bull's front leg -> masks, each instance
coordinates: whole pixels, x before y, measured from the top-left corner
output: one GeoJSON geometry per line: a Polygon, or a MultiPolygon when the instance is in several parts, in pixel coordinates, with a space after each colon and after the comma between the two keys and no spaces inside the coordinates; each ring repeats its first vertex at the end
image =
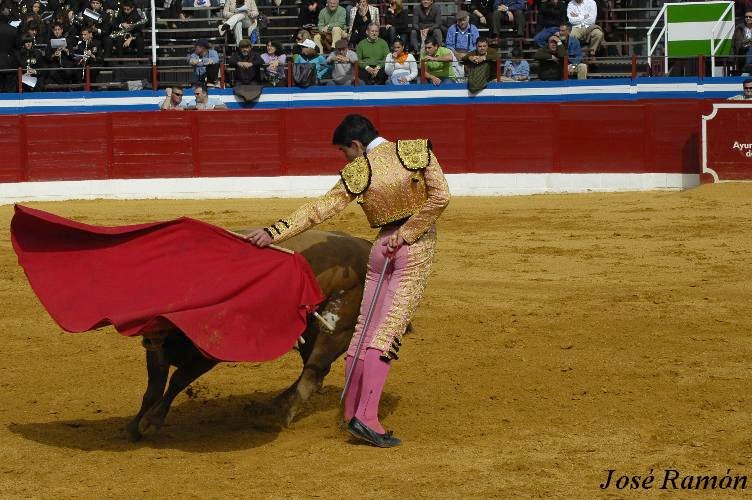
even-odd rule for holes
{"type": "Polygon", "coordinates": [[[318,325],[318,334],[313,338],[305,340],[314,344],[310,347],[308,343],[300,349],[304,364],[303,370],[298,380],[276,399],[284,425],[289,425],[313,393],[321,388],[325,377],[329,373],[332,363],[346,351],[352,337],[357,320],[362,292],[362,288],[357,287],[343,292],[338,296],[329,301],[321,312],[322,316],[335,325],[334,332],[318,325]]]}
{"type": "Polygon", "coordinates": [[[129,439],[134,442],[142,438],[142,434],[139,430],[139,422],[145,413],[157,402],[163,397],[169,371],[169,364],[166,359],[163,344],[158,344],[146,338],[144,340],[144,346],[146,350],[146,362],[148,378],[147,389],[143,396],[141,408],[137,414],[126,427],[129,439]]]}

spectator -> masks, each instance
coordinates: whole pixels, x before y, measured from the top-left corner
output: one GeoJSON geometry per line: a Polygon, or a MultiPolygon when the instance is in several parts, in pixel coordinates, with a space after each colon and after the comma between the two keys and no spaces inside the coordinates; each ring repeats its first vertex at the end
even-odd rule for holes
{"type": "Polygon", "coordinates": [[[739,56],[744,56],[744,65],[748,65],[752,64],[752,11],[747,11],[744,15],[744,22],[737,25],[732,38],[734,53],[739,56]]]}
{"type": "Polygon", "coordinates": [[[597,10],[597,6],[594,0],[571,0],[568,5],[567,10],[568,20],[572,27],[571,36],[578,39],[581,45],[587,45],[588,54],[590,58],[594,57],[599,48],[604,36],[602,29],[596,24],[597,10]]]}
{"type": "Polygon", "coordinates": [[[160,110],[177,111],[183,111],[187,109],[186,103],[182,100],[184,93],[183,87],[175,85],[165,90],[166,97],[160,105],[160,110]]]}
{"type": "Polygon", "coordinates": [[[588,69],[587,65],[582,62],[583,58],[582,50],[579,41],[575,38],[571,36],[571,25],[565,22],[560,26],[559,31],[555,34],[561,41],[567,50],[568,58],[568,74],[571,76],[576,74],[578,79],[587,79],[588,69]]]}
{"type": "Polygon", "coordinates": [[[314,37],[314,43],[318,46],[320,53],[329,52],[331,47],[340,39],[347,36],[346,29],[346,12],[344,8],[339,5],[339,0],[326,0],[326,7],[320,11],[318,21],[318,32],[314,37]]]}
{"type": "Polygon", "coordinates": [[[743,81],[743,93],[741,94],[730,97],[728,100],[741,100],[745,101],[749,100],[752,101],[752,79],[747,79],[743,81]]]}
{"type": "Polygon", "coordinates": [[[0,3],[0,92],[10,92],[17,88],[16,79],[16,73],[4,72],[2,70],[12,69],[16,68],[13,51],[16,45],[17,29],[8,24],[11,12],[9,8],[0,3]]]}
{"type": "Polygon", "coordinates": [[[502,25],[511,24],[516,26],[516,33],[518,37],[524,36],[525,22],[525,16],[526,0],[495,0],[493,10],[492,21],[493,33],[500,34],[502,25]]]}
{"type": "Polygon", "coordinates": [[[557,36],[553,35],[549,38],[547,47],[538,49],[534,56],[535,60],[539,62],[539,68],[538,75],[540,80],[562,80],[562,68],[563,60],[566,54],[566,50],[560,39],[557,36]]]}
{"type": "MultiPolygon", "coordinates": [[[[93,37],[93,27],[85,27],[81,32],[81,39],[73,49],[73,59],[75,64],[82,68],[82,78],[86,66],[98,65],[102,63],[103,53],[100,42],[93,37]]],[[[97,74],[93,70],[90,75],[91,79],[95,81],[97,74]]]]}
{"type": "Polygon", "coordinates": [[[286,56],[283,51],[282,45],[277,41],[269,41],[266,45],[266,52],[261,55],[262,60],[265,65],[262,72],[265,80],[273,86],[277,86],[282,82],[286,82],[286,69],[287,61],[286,56]]]}
{"type": "Polygon", "coordinates": [[[472,0],[470,4],[471,24],[475,25],[481,28],[485,28],[489,30],[489,35],[493,37],[497,36],[499,34],[493,32],[491,21],[493,13],[493,8],[494,0],[472,0]]]}
{"type": "Polygon", "coordinates": [[[47,78],[50,83],[59,84],[68,84],[75,83],[75,71],[70,71],[74,66],[72,51],[73,49],[73,40],[65,37],[62,24],[56,22],[52,26],[52,37],[46,51],[47,55],[46,61],[48,68],[58,68],[54,71],[47,72],[47,78]],[[65,46],[59,46],[62,42],[65,46]]]}
{"type": "Polygon", "coordinates": [[[34,41],[32,37],[28,35],[24,35],[21,40],[22,45],[15,55],[17,66],[23,68],[23,90],[27,92],[41,91],[44,86],[44,78],[42,73],[38,70],[44,67],[44,57],[41,51],[34,47],[34,41]]]}
{"type": "Polygon", "coordinates": [[[447,81],[451,81],[454,76],[452,69],[453,54],[448,48],[440,46],[439,42],[430,36],[425,42],[425,49],[421,54],[421,63],[425,62],[425,75],[428,81],[437,86],[447,81]]]}
{"type": "Polygon", "coordinates": [[[348,31],[351,43],[356,47],[359,42],[367,37],[367,30],[369,25],[373,24],[380,25],[379,20],[379,11],[377,7],[369,5],[368,0],[357,0],[356,8],[350,11],[350,22],[348,31]]]}
{"type": "Polygon", "coordinates": [[[48,42],[45,36],[41,32],[41,28],[40,24],[36,21],[32,21],[28,23],[27,22],[25,30],[23,34],[32,38],[32,42],[35,48],[42,45],[46,45],[48,42]]]}
{"type": "Polygon", "coordinates": [[[390,0],[389,6],[386,10],[384,17],[384,22],[380,28],[380,38],[385,39],[390,46],[394,45],[395,40],[400,39],[404,46],[409,40],[409,23],[408,10],[404,8],[403,0],[390,0]]]}
{"type": "Polygon", "coordinates": [[[527,61],[522,58],[522,52],[518,47],[512,48],[512,59],[508,59],[504,64],[504,68],[501,73],[501,82],[527,82],[530,78],[530,66],[527,61]]]}
{"type": "Polygon", "coordinates": [[[216,99],[210,99],[207,86],[202,84],[198,84],[193,86],[195,98],[195,104],[186,109],[206,110],[227,109],[227,106],[222,102],[216,99]]]}
{"type": "Polygon", "coordinates": [[[387,43],[383,39],[379,38],[379,26],[375,24],[370,24],[367,30],[367,38],[363,40],[357,45],[356,49],[359,67],[359,77],[361,81],[367,85],[384,84],[386,80],[386,74],[384,69],[386,57],[390,52],[387,43]]]}
{"type": "Polygon", "coordinates": [[[562,0],[542,0],[538,6],[537,27],[539,30],[533,39],[534,43],[539,47],[546,47],[548,38],[557,32],[562,23],[567,22],[566,3],[562,0]]]}
{"type": "Polygon", "coordinates": [[[208,86],[215,86],[218,77],[219,69],[219,56],[216,50],[211,48],[207,39],[198,39],[194,47],[194,51],[188,57],[188,63],[194,68],[191,80],[191,84],[200,83],[205,84],[208,86]]]}
{"type": "MultiPolygon", "coordinates": [[[[102,0],[90,0],[88,9],[92,12],[87,14],[85,8],[80,12],[76,19],[78,29],[88,26],[92,28],[94,37],[101,42],[104,38],[109,36],[111,28],[111,19],[109,14],[103,8],[102,0]]],[[[178,0],[174,0],[178,3],[178,0]]]]}
{"type": "Polygon", "coordinates": [[[415,7],[413,13],[413,18],[411,35],[410,40],[412,50],[416,52],[422,51],[425,43],[428,37],[432,37],[440,47],[443,38],[442,27],[442,13],[439,5],[435,4],[433,0],[420,0],[420,5],[415,7]]]}
{"type": "Polygon", "coordinates": [[[461,11],[457,13],[457,22],[449,27],[447,34],[446,47],[453,51],[458,60],[462,60],[465,54],[476,49],[476,42],[479,37],[479,32],[477,27],[470,24],[469,15],[467,11],[461,11]]]}
{"type": "Polygon", "coordinates": [[[224,35],[227,31],[232,31],[234,35],[235,44],[239,46],[240,41],[244,39],[244,29],[249,37],[254,43],[258,37],[256,32],[257,26],[257,20],[259,13],[257,6],[254,0],[226,0],[224,5],[223,12],[224,23],[219,28],[220,35],[224,35]]]}
{"type": "Polygon", "coordinates": [[[314,28],[318,25],[319,14],[321,10],[321,6],[318,0],[306,0],[301,4],[298,16],[298,27],[309,30],[314,28]]]}
{"type": "Polygon", "coordinates": [[[489,49],[489,42],[487,38],[481,37],[476,41],[476,49],[468,53],[463,57],[462,61],[465,66],[465,72],[468,82],[468,88],[471,93],[475,93],[485,88],[488,82],[495,79],[496,71],[497,54],[489,49]]]}
{"type": "Polygon", "coordinates": [[[332,66],[331,73],[333,84],[338,85],[352,85],[354,80],[355,66],[359,60],[357,54],[349,48],[347,39],[339,39],[335,44],[335,51],[328,55],[327,62],[332,66]]]}
{"type": "Polygon", "coordinates": [[[394,85],[409,85],[418,77],[418,66],[414,56],[406,51],[404,43],[400,39],[396,39],[392,45],[392,52],[386,56],[384,69],[390,83],[394,85]]]}
{"type": "Polygon", "coordinates": [[[301,81],[301,76],[296,77],[296,84],[303,86],[314,85],[318,84],[321,79],[325,78],[329,71],[329,68],[324,57],[317,53],[317,48],[313,40],[307,39],[298,44],[301,48],[301,52],[295,55],[293,60],[294,64],[299,65],[304,64],[313,66],[311,73],[315,76],[310,81],[306,76],[305,81],[301,81]]]}
{"type": "Polygon", "coordinates": [[[128,52],[135,52],[136,57],[140,57],[143,55],[144,43],[142,31],[147,20],[143,13],[135,7],[133,0],[123,0],[119,10],[112,23],[113,27],[109,37],[105,37],[105,51],[107,57],[113,53],[113,47],[116,54],[122,55],[128,52]]]}
{"type": "Polygon", "coordinates": [[[254,84],[261,85],[261,69],[264,63],[260,55],[253,51],[249,40],[243,38],[238,45],[238,50],[230,57],[229,64],[235,68],[234,81],[234,85],[250,85],[254,84]]]}

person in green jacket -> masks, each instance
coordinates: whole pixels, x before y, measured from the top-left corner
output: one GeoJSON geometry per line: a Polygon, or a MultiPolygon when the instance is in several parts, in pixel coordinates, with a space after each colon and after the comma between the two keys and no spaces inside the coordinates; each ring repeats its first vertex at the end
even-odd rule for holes
{"type": "Polygon", "coordinates": [[[345,9],[339,5],[339,0],[327,0],[326,7],[319,12],[318,23],[318,32],[314,37],[314,41],[318,47],[320,54],[328,53],[338,40],[347,37],[346,27],[347,25],[347,17],[345,9]]]}
{"type": "Polygon", "coordinates": [[[367,85],[380,85],[384,84],[386,80],[386,76],[384,68],[386,56],[390,53],[389,47],[385,40],[379,38],[379,26],[373,23],[368,26],[366,33],[367,37],[359,42],[356,48],[358,58],[359,70],[359,78],[367,85]]]}
{"type": "Polygon", "coordinates": [[[562,80],[562,75],[563,61],[567,54],[567,50],[560,39],[554,35],[550,35],[547,42],[547,47],[542,47],[535,53],[534,58],[538,62],[539,66],[538,75],[540,80],[562,80]]]}
{"type": "Polygon", "coordinates": [[[424,50],[421,54],[421,63],[425,62],[425,76],[428,81],[437,86],[445,82],[451,82],[455,75],[452,69],[452,63],[454,56],[451,50],[445,47],[440,46],[439,42],[432,37],[428,37],[425,42],[424,50]]]}

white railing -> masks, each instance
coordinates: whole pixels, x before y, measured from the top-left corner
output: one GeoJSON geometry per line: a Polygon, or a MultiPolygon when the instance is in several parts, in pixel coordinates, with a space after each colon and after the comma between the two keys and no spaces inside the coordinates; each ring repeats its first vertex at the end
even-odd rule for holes
{"type": "Polygon", "coordinates": [[[667,5],[664,4],[652,24],[647,33],[647,38],[648,52],[647,57],[648,67],[652,67],[652,55],[659,43],[663,38],[664,46],[664,74],[666,74],[668,70],[667,41],[667,28],[666,15],[667,5]],[[660,20],[663,20],[663,27],[655,39],[655,43],[651,43],[651,36],[657,25],[660,20]]]}
{"type": "Polygon", "coordinates": [[[734,6],[734,3],[729,3],[720,18],[715,24],[711,30],[711,76],[715,76],[716,67],[715,64],[715,57],[718,50],[722,47],[729,36],[733,34],[734,26],[734,22],[726,23],[725,19],[726,17],[734,6]],[[731,28],[725,33],[717,32],[721,26],[726,26],[731,28]],[[717,47],[714,41],[718,38],[722,38],[721,42],[717,47]]]}

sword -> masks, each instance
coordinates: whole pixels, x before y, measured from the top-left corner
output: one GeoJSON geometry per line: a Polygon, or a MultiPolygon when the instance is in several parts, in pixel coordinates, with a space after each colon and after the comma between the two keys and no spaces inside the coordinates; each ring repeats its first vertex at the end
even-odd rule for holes
{"type": "Polygon", "coordinates": [[[369,306],[355,353],[354,361],[348,374],[347,375],[344,387],[340,399],[340,404],[342,403],[351,381],[355,366],[359,357],[369,324],[372,317],[372,314],[379,296],[381,287],[389,264],[393,257],[390,254],[385,260],[383,268],[379,277],[373,297],[369,306]]]}

